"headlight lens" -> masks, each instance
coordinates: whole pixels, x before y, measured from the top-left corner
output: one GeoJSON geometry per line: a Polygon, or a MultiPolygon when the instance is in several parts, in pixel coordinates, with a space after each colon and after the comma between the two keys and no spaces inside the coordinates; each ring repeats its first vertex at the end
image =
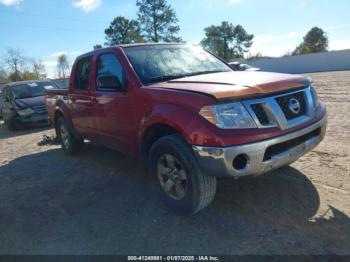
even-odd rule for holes
{"type": "Polygon", "coordinates": [[[316,91],[314,87],[311,86],[310,88],[312,97],[313,98],[314,108],[315,109],[317,108],[320,102],[316,91]]]}
{"type": "Polygon", "coordinates": [[[222,129],[237,129],[258,128],[250,115],[241,103],[237,102],[236,103],[218,104],[219,105],[206,106],[201,109],[200,114],[203,117],[213,124],[222,129]]]}
{"type": "Polygon", "coordinates": [[[24,117],[32,115],[34,112],[31,108],[26,108],[28,109],[19,110],[17,111],[19,115],[24,117]]]}

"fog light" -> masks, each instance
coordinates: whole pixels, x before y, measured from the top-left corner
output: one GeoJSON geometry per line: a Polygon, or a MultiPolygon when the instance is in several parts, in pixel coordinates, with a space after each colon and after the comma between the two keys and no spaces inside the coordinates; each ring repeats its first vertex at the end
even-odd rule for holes
{"type": "Polygon", "coordinates": [[[239,171],[245,169],[247,167],[248,163],[248,156],[243,154],[239,154],[241,155],[236,156],[233,161],[232,164],[234,169],[239,171]]]}
{"type": "Polygon", "coordinates": [[[215,148],[210,148],[203,150],[211,156],[215,157],[219,157],[223,155],[223,149],[215,148]]]}

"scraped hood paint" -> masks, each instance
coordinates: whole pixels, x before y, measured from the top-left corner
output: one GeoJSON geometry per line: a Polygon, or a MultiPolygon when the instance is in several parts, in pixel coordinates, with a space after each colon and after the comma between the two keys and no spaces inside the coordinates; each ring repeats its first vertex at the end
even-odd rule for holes
{"type": "Polygon", "coordinates": [[[219,100],[231,98],[237,98],[253,96],[259,96],[283,91],[306,86],[310,84],[310,80],[300,75],[296,75],[261,72],[249,72],[245,71],[243,72],[230,72],[216,73],[182,78],[160,83],[154,84],[148,87],[183,90],[207,94],[212,96],[219,100]]]}

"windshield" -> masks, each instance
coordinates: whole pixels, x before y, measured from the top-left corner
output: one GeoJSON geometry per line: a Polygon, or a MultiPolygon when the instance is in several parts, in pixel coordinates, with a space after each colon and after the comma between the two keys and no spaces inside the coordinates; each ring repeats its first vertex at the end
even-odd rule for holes
{"type": "Polygon", "coordinates": [[[13,97],[18,99],[19,98],[27,98],[31,97],[44,96],[46,92],[46,89],[54,88],[54,84],[47,82],[42,82],[40,83],[34,83],[22,84],[14,86],[11,86],[11,89],[13,97]]]}
{"type": "Polygon", "coordinates": [[[126,54],[134,69],[143,83],[147,84],[164,81],[189,76],[211,73],[232,71],[231,68],[212,55],[205,51],[200,47],[180,45],[155,45],[151,46],[141,46],[124,48],[126,54]]]}

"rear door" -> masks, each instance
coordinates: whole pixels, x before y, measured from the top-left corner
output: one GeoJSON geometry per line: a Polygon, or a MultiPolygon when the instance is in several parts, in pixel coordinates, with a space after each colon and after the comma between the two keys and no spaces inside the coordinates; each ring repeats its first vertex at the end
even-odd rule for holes
{"type": "Polygon", "coordinates": [[[93,141],[98,140],[98,138],[94,129],[93,120],[93,113],[95,109],[94,106],[95,106],[94,101],[91,97],[91,82],[90,80],[92,76],[91,70],[92,62],[92,56],[88,56],[82,58],[78,60],[74,70],[75,70],[74,78],[72,82],[73,83],[70,89],[69,98],[69,102],[71,107],[72,121],[74,126],[79,133],[85,138],[93,141]]]}

